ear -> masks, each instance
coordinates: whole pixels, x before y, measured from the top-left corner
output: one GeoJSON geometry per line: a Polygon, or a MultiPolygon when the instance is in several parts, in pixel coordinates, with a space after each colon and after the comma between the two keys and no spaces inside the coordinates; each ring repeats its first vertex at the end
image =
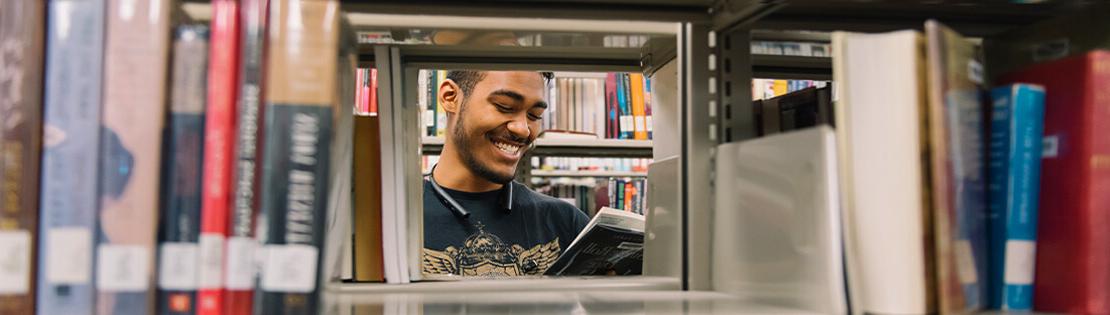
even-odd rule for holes
{"type": "Polygon", "coordinates": [[[438,101],[446,112],[452,114],[457,114],[462,104],[463,98],[462,92],[459,86],[453,80],[447,79],[440,84],[438,91],[438,101]]]}

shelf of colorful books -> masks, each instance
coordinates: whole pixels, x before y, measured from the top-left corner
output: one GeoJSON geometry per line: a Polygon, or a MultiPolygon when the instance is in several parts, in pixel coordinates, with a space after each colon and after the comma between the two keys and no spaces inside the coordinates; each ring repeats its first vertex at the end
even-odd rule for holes
{"type": "MultiPolygon", "coordinates": [[[[602,139],[576,138],[570,139],[542,138],[536,140],[535,147],[530,153],[535,156],[578,156],[617,157],[642,157],[647,158],[652,157],[652,140],[602,139]]],[[[441,152],[444,140],[439,137],[422,137],[422,152],[426,155],[437,155],[441,152]]]]}
{"type": "Polygon", "coordinates": [[[627,171],[616,171],[584,170],[531,170],[530,175],[534,177],[647,177],[647,172],[627,171]]]}

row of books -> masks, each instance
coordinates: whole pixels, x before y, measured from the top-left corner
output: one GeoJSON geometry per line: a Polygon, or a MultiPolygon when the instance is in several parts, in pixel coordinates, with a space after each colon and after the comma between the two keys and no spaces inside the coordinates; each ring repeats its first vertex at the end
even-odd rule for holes
{"type": "Polygon", "coordinates": [[[833,118],[833,105],[831,95],[831,87],[816,88],[811,87],[768,99],[754,101],[752,105],[754,126],[757,135],[761,136],[811,127],[820,124],[835,126],[833,118]]]}
{"type": "Polygon", "coordinates": [[[807,80],[793,80],[771,79],[752,79],[752,100],[759,100],[772,98],[812,87],[822,88],[831,85],[830,81],[807,80]]]}
{"type": "MultiPolygon", "coordinates": [[[[651,139],[652,127],[650,80],[637,73],[607,73],[604,78],[595,75],[578,77],[570,76],[557,76],[548,86],[545,97],[549,105],[543,116],[542,127],[545,137],[574,136],[582,136],[613,139],[631,139],[644,140],[651,139]]],[[[423,110],[422,119],[426,136],[443,136],[447,123],[447,115],[438,101],[438,88],[446,78],[448,70],[420,70],[418,78],[418,91],[423,91],[418,97],[418,102],[423,110]]]]}
{"type": "Polygon", "coordinates": [[[608,207],[637,214],[643,216],[647,203],[647,180],[643,178],[609,177],[607,178],[566,178],[544,179],[533,178],[532,185],[537,192],[564,200],[574,205],[591,217],[597,214],[601,208],[608,207]]]}
{"type": "Polygon", "coordinates": [[[750,45],[752,54],[773,55],[799,56],[814,57],[830,57],[832,52],[830,43],[806,42],[780,41],[771,41],[753,40],[750,45]]]}
{"type": "Polygon", "coordinates": [[[652,138],[652,106],[650,80],[639,73],[607,73],[604,79],[593,77],[557,77],[549,93],[549,103],[553,105],[544,113],[543,128],[545,133],[554,133],[591,134],[601,138],[646,140],[652,138]]]}
{"type": "Polygon", "coordinates": [[[0,114],[6,121],[3,137],[4,207],[0,238],[5,264],[0,270],[0,314],[316,314],[324,266],[324,224],[329,207],[343,202],[328,191],[346,178],[333,173],[342,169],[350,113],[354,106],[356,40],[336,1],[254,0],[213,0],[210,25],[188,22],[175,0],[5,1],[0,38],[20,58],[4,60],[4,75],[20,74],[20,93],[6,94],[0,114]]]}
{"type": "Polygon", "coordinates": [[[989,102],[983,101],[985,78],[978,45],[936,21],[927,21],[924,34],[910,30],[879,34],[833,33],[834,79],[842,90],[836,108],[836,130],[847,277],[851,305],[864,313],[961,313],[986,308],[1077,313],[1110,313],[1110,280],[1100,262],[1110,261],[1110,248],[1104,224],[1110,220],[1110,162],[1110,140],[1105,131],[1110,124],[1110,101],[1103,88],[1110,80],[1110,51],[1091,51],[998,74],[989,102]]]}
{"type": "Polygon", "coordinates": [[[646,172],[648,167],[651,163],[653,159],[639,158],[603,158],[563,157],[532,157],[531,162],[532,169],[549,170],[599,171],[621,171],[646,172]]]}

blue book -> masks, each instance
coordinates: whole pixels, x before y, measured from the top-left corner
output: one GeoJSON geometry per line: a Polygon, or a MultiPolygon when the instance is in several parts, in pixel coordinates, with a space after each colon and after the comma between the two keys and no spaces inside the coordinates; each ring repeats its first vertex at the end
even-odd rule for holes
{"type": "Polygon", "coordinates": [[[100,120],[102,77],[102,53],[104,45],[105,0],[51,0],[48,6],[44,106],[44,139],[43,143],[40,206],[40,246],[36,301],[38,314],[91,314],[94,310],[95,291],[93,285],[94,245],[99,199],[97,187],[100,120]]]}
{"type": "Polygon", "coordinates": [[[992,89],[991,128],[989,154],[989,193],[990,271],[989,280],[991,308],[1011,310],[1032,310],[1032,298],[1038,211],[1037,211],[1044,114],[1044,88],[1036,85],[1017,84],[992,89]]]}
{"type": "Polygon", "coordinates": [[[630,76],[626,73],[621,73],[617,75],[618,80],[617,85],[618,97],[618,102],[620,114],[620,122],[619,126],[620,134],[620,139],[633,139],[634,125],[631,107],[631,91],[630,76]]]}

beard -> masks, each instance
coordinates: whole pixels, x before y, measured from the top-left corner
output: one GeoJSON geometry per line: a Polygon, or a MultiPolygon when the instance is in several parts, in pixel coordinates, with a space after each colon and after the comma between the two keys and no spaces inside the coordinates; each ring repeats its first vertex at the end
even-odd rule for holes
{"type": "Polygon", "coordinates": [[[503,185],[511,182],[515,176],[515,172],[507,174],[500,173],[494,170],[478,159],[475,155],[472,149],[473,139],[471,139],[465,129],[464,117],[465,103],[460,110],[458,116],[456,123],[451,133],[451,138],[464,165],[474,174],[490,182],[503,185]]]}

